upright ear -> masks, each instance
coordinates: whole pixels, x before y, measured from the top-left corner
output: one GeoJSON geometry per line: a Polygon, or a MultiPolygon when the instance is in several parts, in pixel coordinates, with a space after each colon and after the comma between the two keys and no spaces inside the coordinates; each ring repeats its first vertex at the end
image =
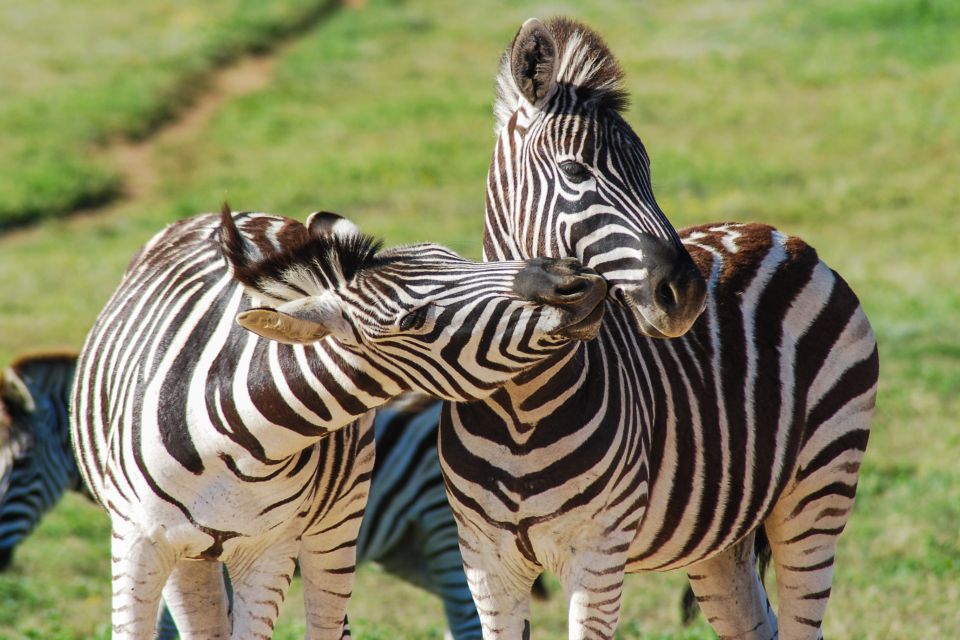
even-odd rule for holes
{"type": "Polygon", "coordinates": [[[307,344],[316,342],[329,335],[341,341],[351,343],[355,341],[351,325],[344,316],[336,298],[332,293],[327,292],[322,295],[306,297],[283,304],[274,309],[268,308],[249,309],[238,314],[236,320],[240,326],[264,338],[286,344],[307,344]]]}
{"type": "Polygon", "coordinates": [[[554,38],[539,20],[530,17],[521,27],[511,46],[510,59],[511,70],[517,87],[525,98],[536,107],[541,107],[556,86],[557,47],[554,38]]]}
{"type": "Polygon", "coordinates": [[[315,237],[324,236],[342,236],[363,235],[359,228],[349,220],[338,214],[326,211],[317,211],[308,216],[306,223],[311,235],[315,237]]]}
{"type": "Polygon", "coordinates": [[[16,406],[27,412],[32,412],[36,410],[35,402],[29,389],[23,380],[12,367],[9,367],[0,372],[0,399],[9,406],[16,406]]]}
{"type": "MultiPolygon", "coordinates": [[[[9,367],[0,372],[0,430],[9,429],[13,424],[11,410],[29,413],[35,411],[36,406],[30,390],[13,368],[9,367]]],[[[0,442],[6,442],[10,434],[4,433],[0,438],[0,442]]]]}

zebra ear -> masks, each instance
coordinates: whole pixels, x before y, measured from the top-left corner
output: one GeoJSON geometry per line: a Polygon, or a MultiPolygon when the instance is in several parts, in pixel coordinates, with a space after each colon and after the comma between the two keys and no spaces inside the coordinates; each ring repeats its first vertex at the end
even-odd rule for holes
{"type": "Polygon", "coordinates": [[[552,93],[556,85],[557,48],[554,38],[539,20],[530,17],[521,27],[511,46],[510,57],[510,66],[516,86],[524,97],[535,107],[541,107],[552,93]]]}
{"type": "Polygon", "coordinates": [[[322,295],[303,298],[283,304],[275,309],[267,308],[254,308],[239,313],[236,318],[238,324],[248,330],[264,338],[286,344],[308,344],[316,342],[329,335],[341,341],[352,341],[354,335],[351,327],[332,294],[328,293],[322,295]]]}
{"type": "Polygon", "coordinates": [[[326,211],[317,211],[308,216],[306,223],[311,235],[315,237],[324,236],[338,236],[342,237],[358,235],[362,235],[362,233],[356,225],[349,220],[338,214],[326,211]]]}
{"type": "Polygon", "coordinates": [[[0,401],[4,402],[7,406],[16,406],[27,412],[32,412],[36,410],[36,406],[32,395],[26,384],[16,372],[13,368],[9,367],[0,372],[0,401]]]}

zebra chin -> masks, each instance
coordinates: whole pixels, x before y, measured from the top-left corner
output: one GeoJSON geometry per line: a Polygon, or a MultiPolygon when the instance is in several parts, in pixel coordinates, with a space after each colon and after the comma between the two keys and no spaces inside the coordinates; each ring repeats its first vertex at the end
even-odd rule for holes
{"type": "MultiPolygon", "coordinates": [[[[572,340],[586,341],[596,338],[599,333],[605,309],[604,300],[606,294],[598,296],[593,308],[586,316],[554,332],[556,336],[572,340]]],[[[604,285],[603,289],[605,293],[606,288],[604,285]]]]}

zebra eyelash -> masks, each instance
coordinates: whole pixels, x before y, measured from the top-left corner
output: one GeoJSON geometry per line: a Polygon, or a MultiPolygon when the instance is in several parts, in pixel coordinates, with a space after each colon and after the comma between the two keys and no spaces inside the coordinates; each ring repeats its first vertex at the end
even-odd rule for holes
{"type": "Polygon", "coordinates": [[[559,163],[560,170],[569,181],[575,184],[579,184],[589,180],[592,176],[592,172],[585,164],[572,160],[566,160],[559,163]]]}
{"type": "Polygon", "coordinates": [[[423,328],[427,323],[429,319],[429,313],[433,305],[427,304],[411,310],[400,317],[397,322],[397,327],[402,331],[414,331],[423,328]]]}

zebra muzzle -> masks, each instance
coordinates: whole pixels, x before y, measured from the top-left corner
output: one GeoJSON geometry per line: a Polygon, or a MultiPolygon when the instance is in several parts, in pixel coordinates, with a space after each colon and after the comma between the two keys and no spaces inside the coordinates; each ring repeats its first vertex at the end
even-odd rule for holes
{"type": "Polygon", "coordinates": [[[571,258],[558,259],[548,258],[538,258],[528,262],[527,266],[517,274],[514,285],[515,292],[525,299],[557,308],[562,314],[564,322],[553,334],[558,336],[579,340],[591,339],[597,336],[604,311],[603,302],[607,293],[607,283],[596,271],[581,264],[578,260],[571,258]]]}

